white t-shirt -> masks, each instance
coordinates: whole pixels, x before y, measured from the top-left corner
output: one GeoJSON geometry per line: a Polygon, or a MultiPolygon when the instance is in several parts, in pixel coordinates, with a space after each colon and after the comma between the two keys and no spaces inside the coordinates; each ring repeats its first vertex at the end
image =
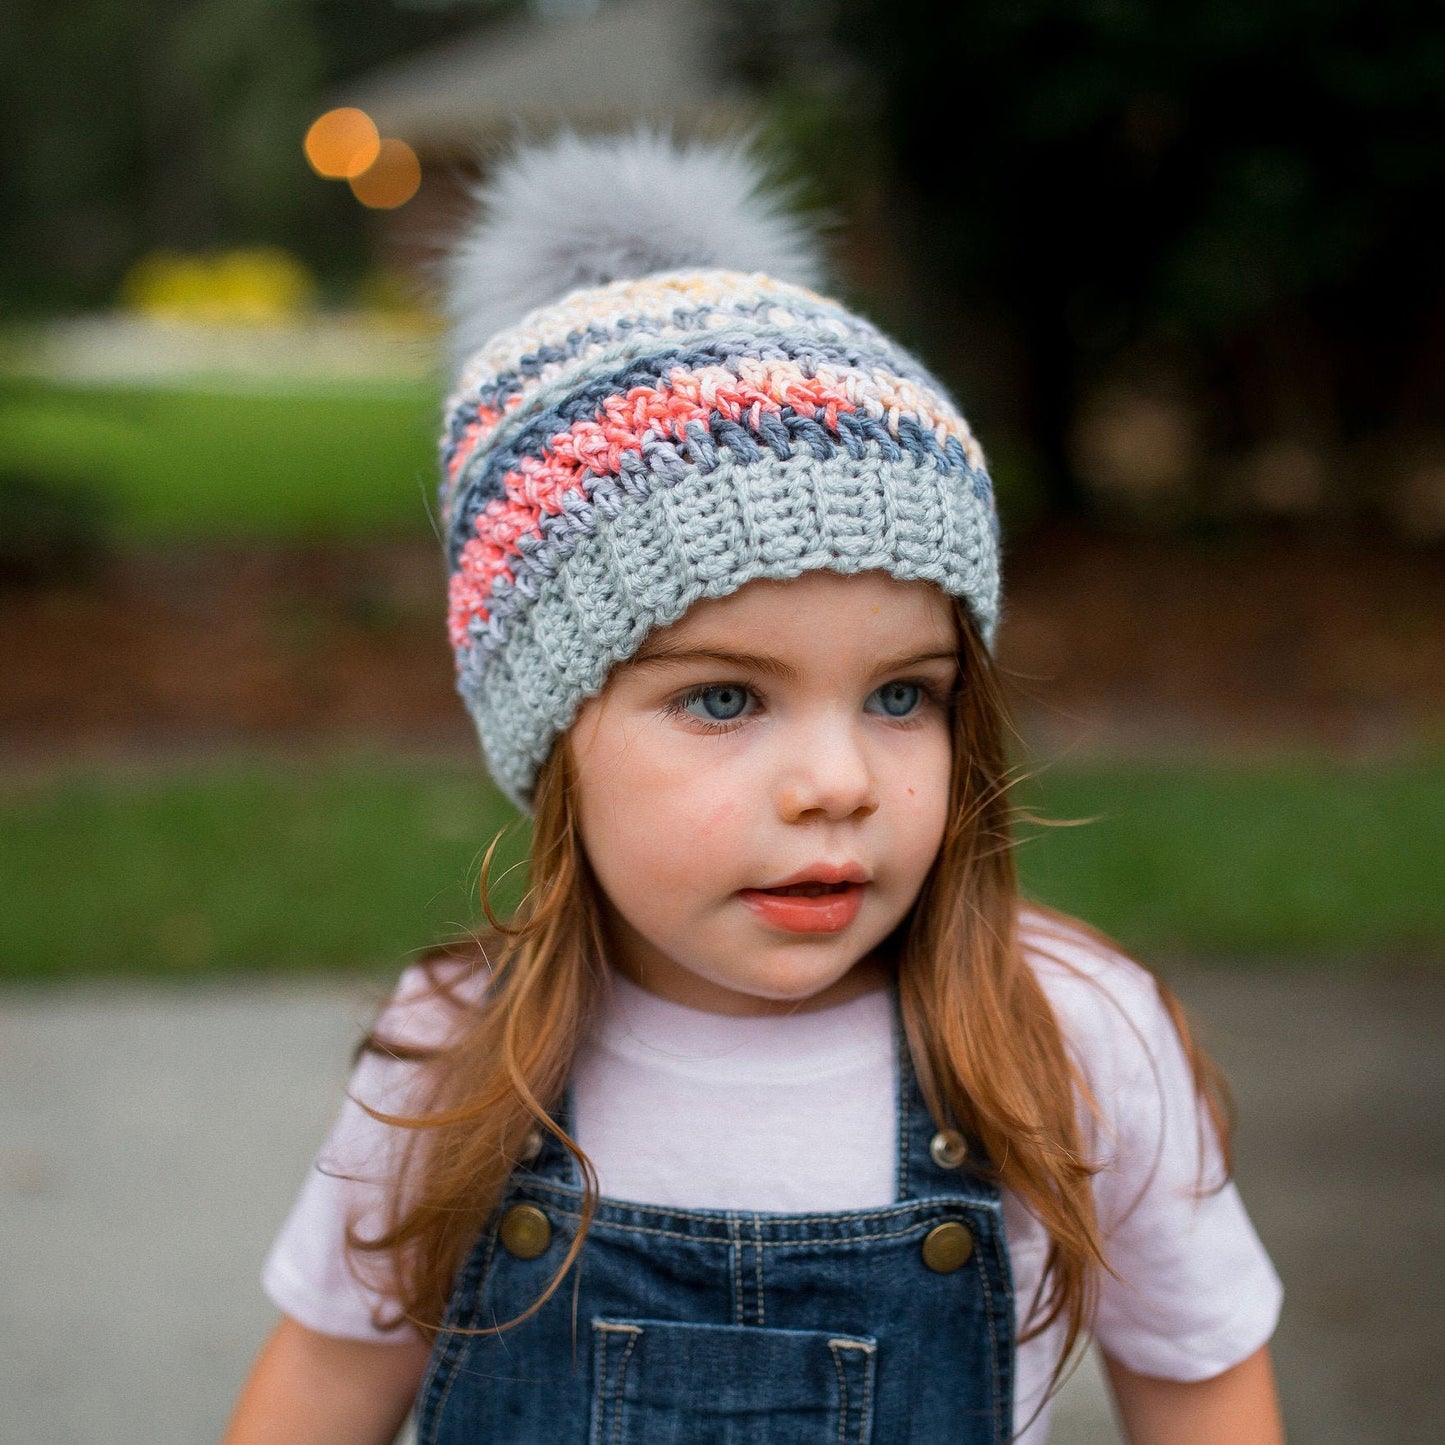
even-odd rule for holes
{"type": "MultiPolygon", "coordinates": [[[[848,1211],[894,1203],[897,1145],[895,1037],[889,995],[879,990],[832,1008],[780,1017],[736,1018],[698,1012],[658,998],[617,977],[592,1040],[576,1061],[573,1084],[578,1142],[592,1159],[604,1196],[673,1207],[796,1212],[848,1211]]],[[[1092,1144],[1103,1167],[1092,1183],[1108,1257],[1119,1278],[1104,1276],[1094,1334],[1106,1352],[1137,1372],[1178,1380],[1206,1379],[1245,1359],[1269,1339],[1279,1311],[1282,1288],[1234,1189],[1199,1192],[1202,1139],[1206,1182],[1217,1182],[1217,1146],[1201,1123],[1187,1060],[1148,973],[1078,934],[1062,935],[1025,914],[1024,945],[1103,1113],[1092,1144]]],[[[352,1101],[359,1098],[381,1109],[404,1107],[411,1066],[369,1054],[356,1065],[346,1103],[266,1261],[263,1286],[280,1310],[318,1332],[362,1340],[394,1340],[371,1323],[375,1299],[348,1269],[342,1242],[348,1218],[367,1231],[378,1210],[397,1132],[376,1123],[352,1101]]],[[[1042,1274],[1046,1234],[1017,1198],[1005,1190],[1002,1202],[1020,1325],[1042,1274]]],[[[437,1041],[449,1015],[429,993],[420,968],[406,972],[382,1024],[386,1034],[423,1044],[437,1041]]],[[[1035,1415],[1062,1345],[1058,1328],[1017,1347],[1016,1429],[1035,1415]]],[[[1019,1440],[1043,1445],[1049,1424],[1046,1406],[1019,1440]]]]}

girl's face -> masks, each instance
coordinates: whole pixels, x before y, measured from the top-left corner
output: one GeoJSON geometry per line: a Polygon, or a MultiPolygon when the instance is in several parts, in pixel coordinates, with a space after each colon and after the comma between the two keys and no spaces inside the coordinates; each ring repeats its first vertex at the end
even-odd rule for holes
{"type": "Polygon", "coordinates": [[[658,630],[582,709],[570,733],[580,837],[600,886],[613,963],[643,988],[685,1005],[719,1013],[769,1013],[839,1002],[880,980],[868,957],[910,909],[940,846],[945,828],[951,764],[949,700],[957,681],[957,639],[949,599],[930,583],[902,583],[881,572],[849,576],[819,570],[789,581],[756,580],[728,597],[699,602],[674,626],[658,630]]]}

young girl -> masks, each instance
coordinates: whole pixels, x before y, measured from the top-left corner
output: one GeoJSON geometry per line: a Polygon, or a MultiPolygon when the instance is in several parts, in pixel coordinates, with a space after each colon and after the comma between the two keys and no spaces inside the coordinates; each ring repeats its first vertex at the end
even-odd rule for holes
{"type": "Polygon", "coordinates": [[[643,137],[524,150],[490,184],[486,218],[456,253],[452,295],[464,365],[446,416],[443,505],[458,678],[497,783],[536,817],[527,896],[513,920],[412,968],[362,1049],[346,1108],[268,1260],[264,1282],[284,1315],[242,1395],[228,1442],[388,1442],[414,1405],[420,1443],[1042,1442],[1061,1371],[1086,1334],[1099,1340],[1124,1430],[1132,1442],[1272,1442],[1282,1439],[1267,1348],[1281,1291],[1231,1184],[1222,1094],[1168,990],[1088,927],[1020,899],[1011,852],[1004,709],[989,652],[999,610],[997,522],[982,455],[962,417],[929,373],[874,328],[807,287],[816,270],[797,224],[766,201],[744,155],[643,137]]]}

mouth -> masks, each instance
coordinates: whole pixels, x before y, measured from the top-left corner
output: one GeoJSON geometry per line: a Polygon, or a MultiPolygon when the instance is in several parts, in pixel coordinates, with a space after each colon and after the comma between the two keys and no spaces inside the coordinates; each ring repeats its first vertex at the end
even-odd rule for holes
{"type": "Polygon", "coordinates": [[[797,877],[766,888],[742,889],[738,896],[760,921],[781,932],[821,934],[841,932],[855,920],[861,908],[868,879],[863,869],[851,866],[846,868],[820,868],[807,870],[810,876],[797,877]]]}
{"type": "Polygon", "coordinates": [[[849,862],[840,864],[824,863],[815,863],[771,885],[767,885],[757,891],[776,893],[794,889],[822,890],[869,883],[872,875],[859,863],[849,862]]]}
{"type": "Polygon", "coordinates": [[[748,891],[759,892],[778,897],[803,897],[812,898],[836,895],[858,885],[843,882],[839,883],[808,882],[794,885],[748,891]]]}

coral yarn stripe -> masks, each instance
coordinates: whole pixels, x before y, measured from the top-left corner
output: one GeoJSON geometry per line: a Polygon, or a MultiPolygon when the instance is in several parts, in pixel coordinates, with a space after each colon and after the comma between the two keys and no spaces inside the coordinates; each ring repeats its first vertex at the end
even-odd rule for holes
{"type": "MultiPolygon", "coordinates": [[[[920,388],[895,376],[822,366],[810,377],[794,363],[747,358],[729,366],[674,371],[664,387],[638,386],[603,399],[593,416],[551,436],[538,456],[524,456],[503,478],[504,494],[489,501],[475,519],[475,536],[467,541],[450,582],[449,631],[454,648],[467,645],[467,623],[474,617],[489,618],[487,603],[498,579],[515,582],[513,563],[519,555],[518,539],[528,534],[540,535],[543,517],[561,513],[570,494],[585,498],[598,478],[620,475],[623,457],[641,454],[645,440],[683,442],[690,423],[708,424],[717,415],[756,431],[763,413],[779,415],[785,407],[820,422],[836,435],[839,414],[863,411],[884,424],[896,435],[900,414],[912,415],[943,442],[951,434],[969,450],[974,441],[959,417],[934,414],[920,388]]],[[[451,470],[454,477],[467,453],[501,415],[490,409],[492,420],[482,419],[470,429],[451,470]]]]}

